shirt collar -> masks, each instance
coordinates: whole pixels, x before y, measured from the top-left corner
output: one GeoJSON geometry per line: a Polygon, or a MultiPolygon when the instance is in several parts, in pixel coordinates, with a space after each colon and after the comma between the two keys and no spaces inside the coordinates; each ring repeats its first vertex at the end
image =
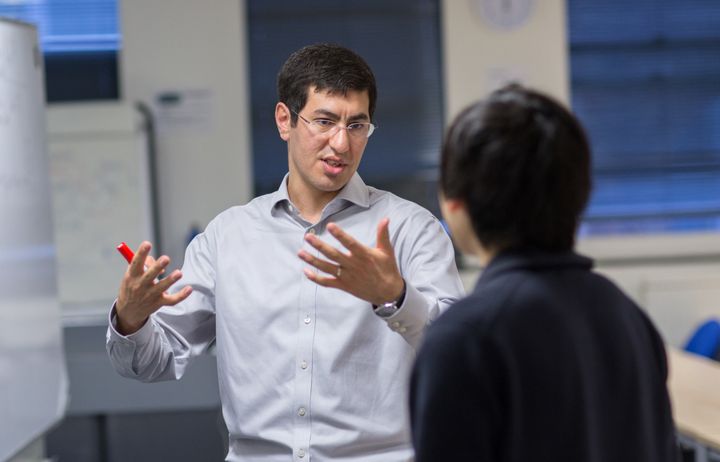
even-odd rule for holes
{"type": "MultiPolygon", "coordinates": [[[[349,202],[364,208],[368,208],[370,204],[370,191],[368,187],[356,171],[348,183],[341,189],[339,193],[326,207],[327,208],[334,204],[342,204],[342,202],[349,202]]],[[[284,177],[278,189],[272,194],[272,198],[270,202],[270,213],[278,207],[286,203],[291,204],[287,187],[287,183],[289,172],[284,177]]]]}
{"type": "Polygon", "coordinates": [[[286,173],[282,180],[278,189],[273,193],[270,205],[270,209],[273,210],[279,205],[285,202],[290,202],[289,196],[287,188],[287,180],[289,176],[289,173],[286,173]]]}
{"type": "Polygon", "coordinates": [[[347,201],[364,208],[368,208],[370,204],[370,193],[369,189],[356,171],[353,176],[347,184],[340,191],[338,195],[333,199],[334,201],[341,200],[347,201]]]}

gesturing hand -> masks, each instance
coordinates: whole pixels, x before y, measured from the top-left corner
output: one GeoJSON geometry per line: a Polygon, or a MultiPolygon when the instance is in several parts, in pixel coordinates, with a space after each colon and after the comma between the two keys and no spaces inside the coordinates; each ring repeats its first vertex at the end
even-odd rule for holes
{"type": "Polygon", "coordinates": [[[397,300],[403,291],[404,283],[398,268],[389,235],[389,219],[385,218],[379,223],[377,231],[377,246],[373,248],[364,246],[334,223],[328,223],[327,230],[347,249],[347,253],[337,249],[311,234],[306,235],[305,240],[331,261],[315,257],[303,250],[297,254],[302,260],[330,276],[322,276],[309,269],[304,270],[305,275],[314,282],[322,286],[336,288],[347,292],[371,303],[377,305],[397,300]]]}
{"type": "Polygon", "coordinates": [[[166,292],[168,288],[182,277],[180,270],[176,270],[160,281],[155,279],[163,273],[170,262],[170,257],[162,256],[156,260],[149,255],[152,245],[148,242],[143,242],[138,249],[121,282],[116,306],[117,320],[117,328],[120,333],[128,335],[140,329],[151,314],[163,306],[169,306],[174,305],[187,298],[193,290],[188,286],[171,296],[166,292]]]}

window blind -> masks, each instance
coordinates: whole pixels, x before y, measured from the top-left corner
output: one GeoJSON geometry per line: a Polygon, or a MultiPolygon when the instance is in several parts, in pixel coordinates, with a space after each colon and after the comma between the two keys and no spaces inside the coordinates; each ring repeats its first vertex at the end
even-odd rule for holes
{"type": "Polygon", "coordinates": [[[575,112],[587,128],[593,147],[594,190],[582,229],[583,234],[670,233],[720,230],[720,2],[706,0],[641,0],[633,2],[614,0],[568,0],[572,105],[575,112]]]}
{"type": "Polygon", "coordinates": [[[45,74],[46,96],[48,102],[114,99],[119,98],[118,65],[117,67],[118,51],[121,47],[121,34],[118,21],[117,0],[0,0],[0,16],[6,17],[34,24],[38,29],[41,47],[45,57],[45,74]]]}
{"type": "Polygon", "coordinates": [[[0,15],[34,24],[38,27],[42,48],[45,53],[92,51],[117,51],[120,47],[120,38],[116,0],[0,0],[0,15]]]}

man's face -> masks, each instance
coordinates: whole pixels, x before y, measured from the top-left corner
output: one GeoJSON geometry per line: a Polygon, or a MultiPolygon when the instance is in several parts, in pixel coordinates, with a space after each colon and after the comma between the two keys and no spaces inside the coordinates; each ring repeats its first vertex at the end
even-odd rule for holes
{"type": "Polygon", "coordinates": [[[296,125],[292,127],[289,123],[289,108],[280,102],[276,108],[276,118],[281,138],[288,143],[290,185],[291,193],[317,195],[317,193],[334,193],[346,185],[357,169],[368,141],[368,137],[358,137],[350,135],[346,129],[331,130],[327,133],[322,133],[312,124],[332,122],[342,127],[359,122],[370,122],[369,109],[369,98],[367,92],[349,91],[346,95],[329,93],[325,91],[317,92],[313,86],[308,91],[307,103],[300,111],[296,125]],[[283,117],[287,112],[288,120],[283,117]]]}

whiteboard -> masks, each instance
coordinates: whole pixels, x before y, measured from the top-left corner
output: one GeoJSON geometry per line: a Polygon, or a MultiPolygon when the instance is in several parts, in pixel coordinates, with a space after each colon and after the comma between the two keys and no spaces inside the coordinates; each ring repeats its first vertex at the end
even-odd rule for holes
{"type": "Polygon", "coordinates": [[[153,226],[147,141],[144,121],[140,112],[128,103],[118,102],[51,104],[47,110],[47,130],[57,251],[59,296],[66,325],[106,323],[109,307],[117,295],[120,282],[127,265],[115,248],[123,240],[134,249],[144,240],[155,242],[153,226]]]}
{"type": "Polygon", "coordinates": [[[0,218],[0,351],[0,460],[5,460],[37,438],[63,416],[67,401],[67,377],[62,348],[60,311],[57,294],[51,199],[48,162],[46,151],[43,72],[36,31],[33,27],[0,18],[0,218]]]}

